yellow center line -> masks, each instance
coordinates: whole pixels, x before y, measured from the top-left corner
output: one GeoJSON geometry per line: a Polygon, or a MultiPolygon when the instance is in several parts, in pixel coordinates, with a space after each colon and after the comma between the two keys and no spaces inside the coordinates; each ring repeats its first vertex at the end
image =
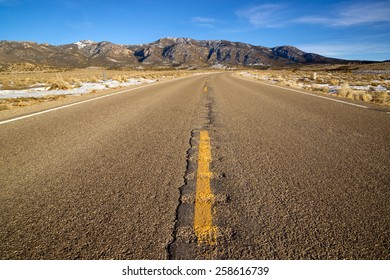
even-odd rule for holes
{"type": "Polygon", "coordinates": [[[212,174],[210,171],[211,154],[210,141],[209,135],[207,131],[200,131],[197,177],[196,188],[195,208],[194,217],[194,228],[198,243],[205,243],[211,245],[216,244],[217,227],[212,225],[212,206],[214,202],[214,195],[211,190],[210,181],[212,174]]]}

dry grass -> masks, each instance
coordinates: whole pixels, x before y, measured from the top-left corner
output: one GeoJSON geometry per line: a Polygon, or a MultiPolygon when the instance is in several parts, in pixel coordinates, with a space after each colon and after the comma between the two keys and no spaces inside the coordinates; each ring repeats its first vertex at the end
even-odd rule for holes
{"type": "Polygon", "coordinates": [[[120,82],[127,82],[130,77],[125,75],[115,75],[117,76],[113,76],[112,79],[117,81],[120,82]]]}
{"type": "Polygon", "coordinates": [[[381,104],[385,104],[388,100],[388,96],[389,97],[387,92],[383,92],[384,91],[380,92],[373,92],[373,101],[381,104]]]}
{"type": "Polygon", "coordinates": [[[12,105],[8,104],[1,104],[0,102],[0,111],[8,110],[12,109],[12,105]]]}
{"type": "Polygon", "coordinates": [[[59,80],[61,79],[57,80],[51,83],[50,88],[49,86],[49,90],[65,90],[70,89],[73,87],[68,83],[67,83],[63,80],[59,80]]]}
{"type": "Polygon", "coordinates": [[[342,97],[347,97],[350,93],[350,89],[348,83],[344,82],[341,86],[338,92],[338,95],[342,97]]]}
{"type": "MultiPolygon", "coordinates": [[[[388,69],[371,71],[369,67],[367,71],[362,70],[350,71],[334,71],[343,66],[337,65],[330,69],[320,66],[314,66],[311,71],[309,66],[304,70],[300,69],[290,70],[250,70],[242,71],[251,78],[263,81],[274,83],[299,89],[303,89],[322,94],[333,94],[345,98],[386,105],[390,105],[390,100],[388,92],[390,90],[390,64],[384,64],[388,69]]],[[[241,76],[240,72],[237,73],[241,76]]]]}
{"type": "Polygon", "coordinates": [[[66,95],[50,95],[46,96],[37,98],[28,97],[24,98],[18,98],[0,99],[0,111],[9,110],[15,109],[15,108],[33,105],[35,104],[47,102],[61,99],[66,98],[66,95]]]}
{"type": "Polygon", "coordinates": [[[38,84],[43,84],[54,89],[74,87],[83,82],[96,82],[113,79],[122,82],[126,81],[131,78],[136,79],[142,78],[146,79],[161,80],[177,77],[185,76],[204,71],[200,70],[177,70],[155,71],[133,70],[114,70],[92,69],[75,69],[70,71],[46,72],[26,72],[18,73],[0,72],[0,89],[25,89],[38,84]]]}
{"type": "MultiPolygon", "coordinates": [[[[160,71],[130,70],[116,70],[94,69],[73,69],[75,70],[65,71],[61,70],[48,72],[20,72],[16,73],[4,72],[0,72],[0,90],[20,90],[38,86],[45,87],[50,90],[63,90],[80,87],[82,82],[90,82],[94,83],[101,82],[105,80],[116,80],[120,82],[126,82],[130,79],[137,79],[164,80],[205,72],[204,70],[164,70],[160,71]]],[[[66,97],[66,95],[51,95],[40,98],[18,98],[0,99],[0,111],[9,110],[19,107],[32,105],[38,103],[46,102],[66,97]]],[[[91,90],[92,94],[98,92],[97,90],[91,90]]]]}
{"type": "Polygon", "coordinates": [[[360,97],[361,99],[362,100],[366,102],[368,102],[372,101],[373,98],[371,94],[367,93],[363,92],[365,93],[361,93],[360,97]]]}

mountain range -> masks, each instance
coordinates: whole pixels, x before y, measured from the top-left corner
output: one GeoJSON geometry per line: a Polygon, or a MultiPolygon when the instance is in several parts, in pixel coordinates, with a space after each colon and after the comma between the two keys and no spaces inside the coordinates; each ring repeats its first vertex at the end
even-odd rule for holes
{"type": "Polygon", "coordinates": [[[223,40],[196,40],[188,38],[163,38],[151,43],[136,45],[115,44],[107,41],[97,42],[85,40],[74,43],[55,46],[46,43],[40,44],[33,42],[0,41],[0,69],[16,63],[27,63],[35,65],[46,65],[50,67],[74,67],[81,68],[93,66],[112,68],[131,67],[137,68],[160,67],[192,68],[203,67],[270,67],[274,66],[278,67],[308,64],[330,64],[352,62],[345,60],[331,58],[312,53],[307,53],[292,46],[281,46],[270,48],[242,43],[223,40]]]}

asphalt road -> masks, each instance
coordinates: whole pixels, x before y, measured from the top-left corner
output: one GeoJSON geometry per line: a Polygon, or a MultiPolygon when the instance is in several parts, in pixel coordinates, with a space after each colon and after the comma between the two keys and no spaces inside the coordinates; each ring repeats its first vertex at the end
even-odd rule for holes
{"type": "Polygon", "coordinates": [[[390,115],[387,108],[344,100],[351,105],[239,78],[227,73],[195,76],[157,84],[22,119],[0,124],[0,259],[390,259],[390,115]],[[194,229],[195,206],[199,201],[197,197],[198,162],[201,158],[199,139],[201,131],[208,131],[212,159],[206,159],[212,175],[201,178],[209,181],[211,189],[206,203],[211,207],[212,225],[208,227],[209,239],[197,236],[194,229]],[[369,108],[356,107],[350,104],[364,105],[369,108]]]}

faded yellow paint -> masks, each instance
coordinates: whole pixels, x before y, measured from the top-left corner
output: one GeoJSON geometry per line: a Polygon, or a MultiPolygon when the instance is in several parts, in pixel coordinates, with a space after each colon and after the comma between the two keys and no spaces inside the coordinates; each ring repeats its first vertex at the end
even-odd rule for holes
{"type": "Polygon", "coordinates": [[[203,89],[204,93],[207,93],[208,89],[206,84],[203,89]]]}
{"type": "Polygon", "coordinates": [[[217,227],[212,225],[212,206],[214,202],[214,195],[211,190],[210,181],[212,174],[210,171],[211,155],[210,138],[207,131],[201,131],[200,133],[197,176],[195,204],[194,223],[194,228],[198,243],[205,243],[212,245],[216,243],[217,227]]]}

